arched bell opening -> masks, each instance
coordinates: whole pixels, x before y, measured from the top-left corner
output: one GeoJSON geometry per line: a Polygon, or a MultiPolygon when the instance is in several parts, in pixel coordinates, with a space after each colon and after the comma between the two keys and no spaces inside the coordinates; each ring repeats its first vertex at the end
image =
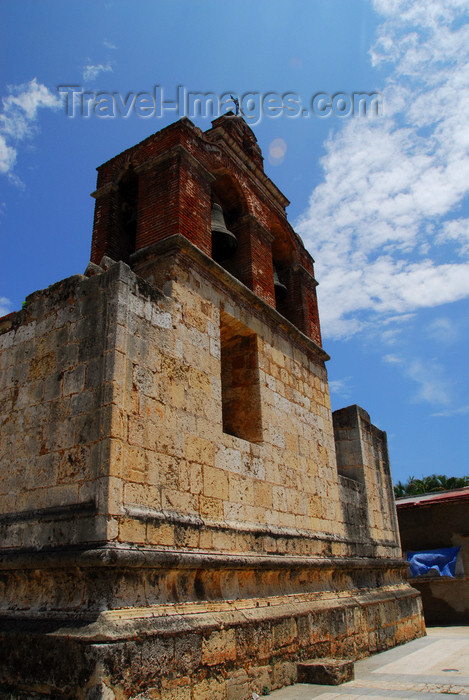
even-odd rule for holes
{"type": "Polygon", "coordinates": [[[237,182],[227,172],[218,175],[212,184],[211,195],[211,224],[212,258],[241,281],[245,283],[242,261],[246,254],[246,233],[243,229],[242,219],[247,210],[247,206],[241,189],[237,182]]]}
{"type": "Polygon", "coordinates": [[[238,241],[236,235],[230,231],[227,227],[222,206],[212,194],[211,203],[211,229],[212,251],[212,258],[221,264],[233,256],[238,247],[238,241]]]}
{"type": "MultiPolygon", "coordinates": [[[[288,292],[288,288],[280,278],[279,270],[280,266],[274,259],[273,264],[273,271],[274,289],[276,302],[276,306],[283,302],[287,298],[288,292]]],[[[286,277],[285,276],[282,269],[282,278],[286,277]]]]}
{"type": "Polygon", "coordinates": [[[293,247],[285,231],[278,227],[273,227],[272,231],[274,238],[272,246],[273,277],[275,297],[275,304],[277,311],[293,323],[298,326],[298,320],[296,311],[295,296],[295,281],[292,273],[293,269],[293,247]]]}
{"type": "Polygon", "coordinates": [[[136,246],[137,218],[138,212],[138,177],[133,169],[130,165],[121,175],[118,181],[117,190],[117,212],[119,232],[119,258],[128,264],[131,254],[135,252],[136,246]]]}

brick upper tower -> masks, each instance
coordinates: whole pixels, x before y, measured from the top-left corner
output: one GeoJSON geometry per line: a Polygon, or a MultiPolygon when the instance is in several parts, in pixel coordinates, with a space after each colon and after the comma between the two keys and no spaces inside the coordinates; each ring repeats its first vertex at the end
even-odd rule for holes
{"type": "Polygon", "coordinates": [[[171,236],[182,235],[209,257],[213,257],[227,270],[262,299],[277,310],[317,344],[321,343],[313,260],[287,220],[285,209],[289,202],[264,172],[262,155],[254,134],[241,117],[226,115],[215,120],[210,129],[203,133],[185,117],[117,156],[98,168],[95,215],[91,255],[91,261],[98,265],[104,255],[132,264],[132,254],[171,236]],[[237,248],[229,258],[215,254],[211,227],[213,202],[221,206],[227,228],[236,238],[237,248]],[[276,273],[277,295],[274,283],[274,269],[276,273]]]}

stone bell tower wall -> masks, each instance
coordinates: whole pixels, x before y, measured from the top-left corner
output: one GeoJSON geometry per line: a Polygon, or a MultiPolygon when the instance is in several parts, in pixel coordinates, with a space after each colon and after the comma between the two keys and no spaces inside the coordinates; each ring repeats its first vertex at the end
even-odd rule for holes
{"type": "MultiPolygon", "coordinates": [[[[135,254],[133,264],[152,284],[120,262],[90,278],[80,275],[29,296],[26,309],[4,320],[2,365],[13,385],[4,388],[2,397],[9,419],[5,425],[3,464],[7,464],[13,443],[15,457],[1,482],[3,546],[13,549],[112,542],[216,553],[313,556],[325,554],[352,555],[356,548],[344,538],[325,366],[325,353],[180,235],[135,254]]],[[[60,607],[55,597],[46,598],[59,587],[50,585],[31,593],[30,609],[60,607]]],[[[249,583],[251,595],[260,595],[264,585],[259,581],[256,587],[249,583]]],[[[158,590],[154,602],[169,595],[158,590]]],[[[300,590],[293,579],[288,586],[300,590]]]]}
{"type": "Polygon", "coordinates": [[[192,700],[241,698],[293,682],[298,659],[332,656],[357,658],[424,633],[419,594],[406,583],[395,524],[385,437],[358,406],[331,414],[324,351],[320,344],[313,262],[285,218],[286,200],[262,171],[262,157],[253,134],[239,118],[221,118],[204,134],[185,119],[148,139],[99,168],[92,259],[85,272],[28,296],[26,308],[0,320],[0,401],[2,406],[0,597],[0,682],[15,698],[38,693],[89,700],[97,697],[134,698],[146,692],[157,700],[182,697],[192,700]],[[228,229],[236,235],[238,249],[230,260],[218,262],[211,257],[211,198],[221,203],[228,229]],[[274,267],[288,293],[283,300],[275,292],[274,267]]]}
{"type": "Polygon", "coordinates": [[[384,530],[354,532],[349,528],[342,479],[337,471],[323,351],[180,235],[136,254],[132,263],[139,274],[120,261],[88,278],[80,275],[31,296],[26,309],[4,320],[2,364],[20,386],[3,394],[12,412],[5,433],[13,439],[24,424],[24,439],[16,442],[17,471],[4,470],[1,567],[2,586],[0,651],[6,660],[0,679],[10,687],[32,692],[44,688],[83,697],[101,687],[133,697],[138,689],[152,687],[161,699],[178,689],[189,697],[248,697],[252,692],[287,684],[297,677],[295,661],[303,655],[358,656],[396,644],[423,632],[419,597],[402,579],[403,565],[392,537],[384,530]],[[239,387],[250,394],[237,421],[229,419],[241,397],[239,387]],[[48,447],[47,471],[39,453],[48,447]],[[242,419],[245,410],[251,411],[247,425],[242,419]],[[224,373],[224,346],[229,358],[224,373]]]}

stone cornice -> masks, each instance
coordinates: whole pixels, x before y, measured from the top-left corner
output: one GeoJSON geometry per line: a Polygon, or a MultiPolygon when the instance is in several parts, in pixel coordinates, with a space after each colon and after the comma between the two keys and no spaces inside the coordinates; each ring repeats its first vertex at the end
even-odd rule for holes
{"type": "Polygon", "coordinates": [[[294,272],[298,272],[309,279],[314,286],[318,286],[319,284],[315,278],[303,265],[299,264],[297,264],[294,268],[294,272]]]}
{"type": "Polygon", "coordinates": [[[331,358],[324,350],[277,311],[212,259],[206,255],[186,238],[180,234],[176,234],[144,248],[131,255],[131,267],[137,266],[149,260],[173,253],[181,253],[198,265],[199,269],[204,272],[206,277],[214,283],[236,293],[260,320],[269,319],[270,323],[290,341],[295,343],[306,352],[325,362],[331,358]]]}
{"type": "Polygon", "coordinates": [[[158,567],[183,568],[264,569],[310,569],[340,571],[368,569],[373,570],[402,569],[407,563],[400,557],[322,557],[256,554],[245,554],[196,550],[186,550],[135,545],[106,543],[98,543],[94,545],[77,545],[38,549],[0,550],[0,571],[20,567],[25,569],[62,567],[73,565],[85,569],[90,567],[121,568],[149,568],[158,567]]]}
{"type": "MultiPolygon", "coordinates": [[[[134,170],[137,175],[152,169],[165,161],[180,155],[184,156],[190,164],[200,171],[205,179],[209,182],[215,181],[215,177],[181,144],[177,144],[162,153],[143,162],[135,167],[134,170]]],[[[97,199],[110,193],[117,191],[118,187],[114,181],[107,183],[90,194],[93,198],[97,199]]],[[[120,171],[117,168],[117,173],[120,171]]]]}

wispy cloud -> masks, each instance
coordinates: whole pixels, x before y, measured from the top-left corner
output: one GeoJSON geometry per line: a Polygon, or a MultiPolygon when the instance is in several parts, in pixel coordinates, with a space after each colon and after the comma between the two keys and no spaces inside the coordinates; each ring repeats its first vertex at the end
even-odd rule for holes
{"type": "Polygon", "coordinates": [[[12,302],[6,297],[0,297],[0,317],[5,315],[9,313],[12,309],[12,302]]]}
{"type": "Polygon", "coordinates": [[[336,395],[342,399],[346,399],[350,398],[352,392],[350,384],[351,384],[351,377],[344,377],[343,379],[329,380],[329,388],[332,394],[336,395]]]}
{"type": "Polygon", "coordinates": [[[84,80],[87,82],[90,82],[96,79],[99,74],[103,72],[112,72],[113,70],[112,66],[109,62],[105,64],[98,64],[94,65],[90,63],[84,66],[82,75],[84,80]]]}
{"type": "Polygon", "coordinates": [[[36,132],[37,128],[36,124],[39,109],[44,108],[56,110],[60,108],[61,104],[60,98],[54,94],[44,85],[40,83],[35,78],[28,83],[14,86],[8,86],[8,95],[2,99],[2,111],[0,115],[0,173],[9,175],[11,179],[19,183],[19,179],[12,173],[16,162],[19,143],[32,137],[36,132]]]}
{"type": "Polygon", "coordinates": [[[106,40],[103,41],[103,46],[108,49],[113,50],[117,50],[117,46],[113,44],[113,43],[106,40]]]}
{"type": "Polygon", "coordinates": [[[431,417],[451,417],[461,415],[469,414],[469,404],[458,408],[446,410],[441,412],[433,413],[431,417]]]}
{"type": "Polygon", "coordinates": [[[437,242],[441,244],[450,242],[455,244],[455,250],[461,257],[466,258],[469,254],[469,218],[460,218],[448,221],[443,224],[442,228],[437,237],[437,242]]]}
{"type": "Polygon", "coordinates": [[[426,307],[433,307],[469,296],[469,220],[460,218],[458,207],[469,194],[469,83],[467,79],[469,56],[469,6],[459,0],[374,0],[375,9],[385,17],[370,55],[374,65],[392,67],[383,91],[386,116],[381,118],[352,118],[326,142],[322,165],[325,179],[312,193],[308,209],[299,221],[298,229],[317,261],[316,265],[324,330],[329,337],[347,337],[387,320],[426,307]]]}
{"type": "Polygon", "coordinates": [[[388,354],[383,358],[385,362],[399,366],[403,373],[417,384],[417,390],[411,395],[410,400],[413,402],[426,402],[432,404],[440,404],[447,405],[451,399],[451,384],[445,376],[444,367],[435,360],[427,360],[413,359],[409,360],[396,354],[388,354]]]}
{"type": "Polygon", "coordinates": [[[0,132],[0,173],[7,173],[12,170],[15,164],[17,152],[15,148],[7,144],[5,136],[0,132]]]}
{"type": "Polygon", "coordinates": [[[457,342],[460,338],[460,334],[459,330],[455,324],[451,319],[444,317],[439,317],[430,322],[426,331],[429,338],[443,345],[451,345],[457,342]]]}

